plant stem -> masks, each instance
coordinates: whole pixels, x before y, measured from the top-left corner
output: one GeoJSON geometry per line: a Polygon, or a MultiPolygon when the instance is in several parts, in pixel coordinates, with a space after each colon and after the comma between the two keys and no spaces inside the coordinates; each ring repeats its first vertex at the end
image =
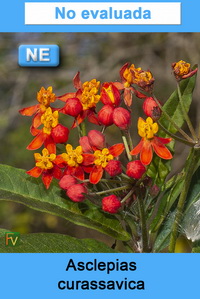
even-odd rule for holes
{"type": "Polygon", "coordinates": [[[103,195],[109,193],[117,192],[118,191],[122,191],[126,189],[130,189],[130,185],[126,185],[124,186],[115,188],[102,191],[93,193],[90,193],[90,195],[103,195]]]}
{"type": "MultiPolygon", "coordinates": [[[[109,179],[101,179],[101,182],[105,182],[112,183],[120,184],[123,183],[119,180],[109,179]]],[[[80,183],[90,183],[90,180],[88,179],[84,179],[86,180],[81,181],[83,180],[80,180],[80,183]]]]}
{"type": "Polygon", "coordinates": [[[163,114],[169,121],[177,130],[182,136],[190,142],[192,143],[194,142],[192,138],[189,138],[191,137],[187,134],[179,127],[178,126],[172,119],[165,111],[161,105],[160,104],[156,97],[153,94],[153,98],[158,106],[161,110],[163,114]]]}
{"type": "Polygon", "coordinates": [[[197,140],[197,136],[193,126],[189,117],[186,111],[183,101],[180,88],[179,82],[177,82],[177,87],[179,99],[183,115],[190,131],[192,136],[194,140],[197,140]]]}
{"type": "Polygon", "coordinates": [[[128,128],[127,132],[127,136],[130,150],[134,149],[133,148],[133,144],[132,139],[130,134],[130,130],[128,128]]]}
{"type": "Polygon", "coordinates": [[[176,241],[178,234],[179,224],[180,226],[181,221],[185,203],[189,189],[193,174],[196,168],[196,165],[199,158],[199,151],[200,150],[192,148],[188,159],[186,163],[188,162],[188,164],[185,171],[185,175],[183,188],[180,195],[177,207],[177,209],[173,225],[170,239],[169,250],[170,253],[173,253],[175,249],[176,241]]]}
{"type": "Polygon", "coordinates": [[[127,141],[126,136],[125,136],[123,131],[121,131],[122,135],[122,139],[124,144],[127,156],[129,161],[132,161],[132,156],[130,155],[130,151],[129,146],[127,141]]]}
{"type": "Polygon", "coordinates": [[[133,188],[132,188],[126,196],[122,199],[121,203],[123,203],[128,199],[129,199],[134,192],[135,191],[135,187],[133,188]]]}
{"type": "Polygon", "coordinates": [[[192,148],[195,144],[195,142],[190,142],[185,139],[182,138],[177,136],[177,135],[174,134],[168,131],[160,122],[159,120],[158,123],[160,127],[163,131],[174,139],[189,146],[192,146],[192,148]]]}
{"type": "Polygon", "coordinates": [[[86,136],[87,134],[86,129],[86,125],[84,120],[80,125],[82,133],[82,136],[86,136]]]}
{"type": "Polygon", "coordinates": [[[140,197],[138,197],[138,201],[140,214],[141,223],[142,237],[142,242],[143,252],[149,252],[149,244],[147,228],[146,219],[145,211],[144,206],[144,199],[140,197]]]}

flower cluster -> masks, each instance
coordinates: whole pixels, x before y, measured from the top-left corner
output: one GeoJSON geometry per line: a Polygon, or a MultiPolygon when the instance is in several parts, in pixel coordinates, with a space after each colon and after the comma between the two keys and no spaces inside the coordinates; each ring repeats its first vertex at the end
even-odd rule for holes
{"type": "MultiPolygon", "coordinates": [[[[28,150],[37,150],[43,146],[42,153],[34,153],[35,167],[26,172],[36,178],[40,176],[47,190],[50,186],[53,178],[59,180],[59,187],[65,191],[68,198],[75,202],[80,202],[93,196],[108,195],[102,198],[101,204],[104,211],[111,213],[117,213],[129,200],[133,199],[141,182],[145,185],[146,179],[146,171],[152,160],[154,153],[161,158],[167,160],[172,159],[172,154],[166,146],[172,139],[159,137],[159,126],[158,121],[162,113],[162,105],[152,94],[155,79],[149,70],[145,71],[133,64],[125,63],[119,71],[120,81],[102,82],[95,79],[82,83],[80,79],[80,72],[76,74],[73,80],[75,91],[66,93],[57,97],[50,86],[46,90],[43,86],[37,94],[37,104],[20,110],[21,115],[33,117],[30,129],[33,139],[27,147],[28,150]],[[134,148],[131,136],[135,129],[131,127],[132,114],[131,109],[134,96],[140,99],[146,120],[139,116],[137,127],[141,140],[134,148]],[[118,144],[108,144],[105,133],[107,128],[112,125],[118,127],[123,137],[118,144]],[[72,119],[72,123],[70,129],[59,123],[60,113],[72,119]],[[73,133],[74,129],[78,129],[79,139],[74,147],[73,133]],[[86,126],[88,122],[96,125],[96,129],[86,131],[86,126]],[[62,152],[57,153],[57,144],[64,144],[62,152]],[[60,108],[55,108],[57,100],[64,104],[60,108]],[[71,136],[72,144],[67,143],[71,136]]],[[[182,61],[172,64],[173,71],[177,80],[183,79],[194,74],[189,64],[182,61]]]]}

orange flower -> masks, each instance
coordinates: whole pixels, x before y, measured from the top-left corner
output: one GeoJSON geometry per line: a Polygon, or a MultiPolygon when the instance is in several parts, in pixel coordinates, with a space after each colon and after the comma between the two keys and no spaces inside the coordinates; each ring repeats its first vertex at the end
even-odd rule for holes
{"type": "Polygon", "coordinates": [[[66,147],[66,153],[62,153],[61,155],[58,155],[55,161],[56,164],[61,167],[66,167],[64,173],[64,174],[69,175],[75,176],[77,178],[81,180],[84,180],[84,171],[86,171],[88,166],[93,164],[94,158],[92,154],[88,154],[84,153],[83,152],[82,146],[77,146],[74,150],[72,146],[73,145],[67,144],[66,147]]]}
{"type": "Polygon", "coordinates": [[[30,116],[35,115],[33,119],[32,124],[33,130],[35,129],[33,128],[38,128],[41,124],[41,117],[44,112],[45,114],[46,109],[51,106],[50,105],[51,103],[55,102],[56,98],[55,94],[53,93],[53,89],[50,85],[46,90],[43,86],[37,94],[37,101],[40,103],[33,106],[27,107],[20,110],[19,109],[19,113],[25,116],[30,116]]]}
{"type": "Polygon", "coordinates": [[[191,65],[188,63],[182,60],[180,60],[180,61],[172,63],[172,69],[174,73],[176,79],[179,80],[188,78],[194,75],[198,70],[198,68],[196,68],[193,70],[191,69],[191,65]]]}
{"type": "Polygon", "coordinates": [[[44,148],[42,151],[42,155],[38,153],[35,153],[34,156],[36,162],[36,166],[27,172],[27,174],[36,178],[38,178],[41,174],[42,176],[42,180],[46,188],[47,189],[48,189],[50,185],[53,178],[54,177],[58,179],[61,179],[62,175],[62,171],[54,164],[55,158],[56,160],[56,155],[54,154],[50,154],[48,150],[49,149],[44,148]]]}
{"type": "MultiPolygon", "coordinates": [[[[61,96],[57,97],[60,100],[66,102],[70,99],[74,99],[79,100],[79,102],[82,106],[82,111],[80,108],[80,113],[76,116],[76,120],[73,125],[72,128],[76,127],[77,123],[79,124],[83,122],[83,120],[87,117],[90,122],[97,124],[99,124],[98,119],[95,115],[95,108],[100,99],[99,90],[100,86],[100,82],[95,79],[82,83],[80,79],[80,72],[78,72],[75,76],[73,80],[74,86],[77,90],[75,93],[67,93],[61,96]]],[[[65,108],[64,106],[64,108],[59,111],[66,114],[65,108]]]]}
{"type": "Polygon", "coordinates": [[[167,144],[173,139],[169,138],[162,138],[154,135],[158,132],[158,125],[155,121],[154,123],[151,117],[147,117],[146,121],[140,117],[138,121],[138,133],[142,138],[138,145],[129,153],[132,155],[136,155],[140,153],[140,159],[143,165],[148,165],[151,163],[153,156],[153,151],[160,157],[167,160],[172,159],[172,155],[170,151],[165,147],[165,144],[167,144]]]}
{"type": "Polygon", "coordinates": [[[28,150],[34,150],[40,148],[43,144],[43,142],[45,146],[51,153],[55,153],[56,149],[55,144],[58,143],[64,143],[66,142],[68,138],[69,132],[68,128],[67,128],[62,125],[58,123],[58,119],[59,115],[58,111],[56,111],[52,112],[52,108],[48,107],[45,112],[41,115],[40,120],[41,124],[43,124],[43,128],[39,129],[32,127],[31,131],[32,135],[36,136],[32,141],[27,147],[28,150]]]}

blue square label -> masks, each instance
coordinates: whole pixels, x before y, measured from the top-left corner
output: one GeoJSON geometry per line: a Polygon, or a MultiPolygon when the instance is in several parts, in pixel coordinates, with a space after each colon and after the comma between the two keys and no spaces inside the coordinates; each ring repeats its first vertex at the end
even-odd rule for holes
{"type": "Polygon", "coordinates": [[[59,64],[60,60],[59,53],[60,55],[59,46],[55,45],[20,45],[18,51],[18,62],[19,66],[26,67],[57,67],[59,64]]]}

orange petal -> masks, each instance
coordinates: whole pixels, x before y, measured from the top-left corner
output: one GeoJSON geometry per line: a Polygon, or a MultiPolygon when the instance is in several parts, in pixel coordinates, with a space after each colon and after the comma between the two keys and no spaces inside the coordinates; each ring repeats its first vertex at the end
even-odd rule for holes
{"type": "Polygon", "coordinates": [[[121,143],[117,144],[116,144],[110,147],[109,149],[109,153],[115,157],[119,156],[124,150],[124,145],[121,143]]]}
{"type": "Polygon", "coordinates": [[[127,106],[130,107],[132,103],[132,96],[131,89],[129,88],[125,88],[124,91],[124,101],[127,106]]]}
{"type": "Polygon", "coordinates": [[[36,127],[31,126],[30,129],[30,133],[34,136],[38,135],[41,131],[41,130],[34,128],[36,127]]]}
{"type": "Polygon", "coordinates": [[[172,159],[173,156],[172,155],[170,151],[160,142],[158,138],[154,138],[153,142],[152,140],[152,145],[155,152],[160,158],[167,159],[167,160],[172,159]]]}
{"type": "Polygon", "coordinates": [[[41,124],[41,120],[42,112],[41,114],[40,112],[36,114],[33,119],[32,123],[33,127],[38,128],[41,124]]]}
{"type": "Polygon", "coordinates": [[[47,190],[49,188],[53,178],[52,174],[50,174],[47,172],[45,173],[43,173],[42,178],[42,180],[47,190]]]}
{"type": "Polygon", "coordinates": [[[154,140],[158,139],[156,140],[158,140],[163,144],[167,144],[172,141],[172,138],[161,138],[163,137],[154,136],[154,140]]]}
{"type": "Polygon", "coordinates": [[[38,178],[41,174],[43,171],[42,169],[38,167],[35,167],[25,173],[30,174],[28,175],[32,176],[36,178],[38,178]]]}
{"type": "Polygon", "coordinates": [[[76,93],[75,92],[73,93],[67,93],[61,96],[55,97],[58,99],[64,102],[66,102],[66,100],[70,98],[74,98],[76,93]]]}
{"type": "Polygon", "coordinates": [[[125,88],[124,87],[122,83],[118,82],[113,82],[113,85],[117,88],[119,89],[117,90],[121,90],[125,88]]]}
{"type": "Polygon", "coordinates": [[[50,155],[51,154],[53,153],[54,155],[56,152],[56,145],[51,136],[52,135],[47,135],[49,136],[45,139],[44,144],[47,149],[48,149],[50,155]]]}
{"type": "Polygon", "coordinates": [[[41,147],[44,142],[46,138],[46,134],[45,134],[42,132],[38,134],[27,147],[28,150],[35,150],[41,147]]]}
{"type": "Polygon", "coordinates": [[[151,163],[153,155],[152,146],[150,141],[148,140],[144,140],[143,143],[142,148],[140,154],[140,159],[142,164],[145,165],[149,165],[151,163]]]}
{"type": "Polygon", "coordinates": [[[123,75],[125,70],[126,70],[129,65],[129,63],[125,63],[121,68],[119,72],[121,79],[122,83],[124,83],[126,81],[123,75]]]}
{"type": "Polygon", "coordinates": [[[135,155],[139,154],[142,148],[143,144],[143,139],[141,139],[141,140],[137,146],[130,152],[131,155],[135,155]]]}
{"type": "Polygon", "coordinates": [[[19,111],[20,114],[23,115],[27,116],[31,116],[36,113],[39,107],[39,105],[35,105],[33,106],[27,107],[20,110],[19,111]]]}
{"type": "Polygon", "coordinates": [[[102,178],[103,172],[103,168],[101,166],[99,167],[94,166],[91,173],[90,174],[90,178],[89,176],[90,183],[95,184],[97,184],[100,180],[102,178]]]}
{"type": "Polygon", "coordinates": [[[77,123],[78,125],[81,124],[86,117],[86,112],[84,111],[83,113],[79,114],[77,118],[76,117],[76,122],[75,120],[72,126],[72,128],[73,128],[77,127],[77,123]]]}
{"type": "Polygon", "coordinates": [[[74,76],[73,81],[74,87],[77,89],[81,89],[82,84],[80,80],[80,72],[76,72],[78,73],[74,76]]]}
{"type": "Polygon", "coordinates": [[[94,155],[92,154],[82,154],[82,155],[84,159],[82,163],[82,165],[87,166],[93,164],[94,160],[94,155]]]}
{"type": "Polygon", "coordinates": [[[52,162],[55,164],[61,166],[60,164],[64,163],[64,160],[61,155],[57,155],[55,160],[52,162]]]}
{"type": "Polygon", "coordinates": [[[98,118],[93,111],[89,110],[91,111],[88,111],[88,116],[87,114],[88,120],[88,121],[94,124],[99,125],[100,125],[98,118]]]}

